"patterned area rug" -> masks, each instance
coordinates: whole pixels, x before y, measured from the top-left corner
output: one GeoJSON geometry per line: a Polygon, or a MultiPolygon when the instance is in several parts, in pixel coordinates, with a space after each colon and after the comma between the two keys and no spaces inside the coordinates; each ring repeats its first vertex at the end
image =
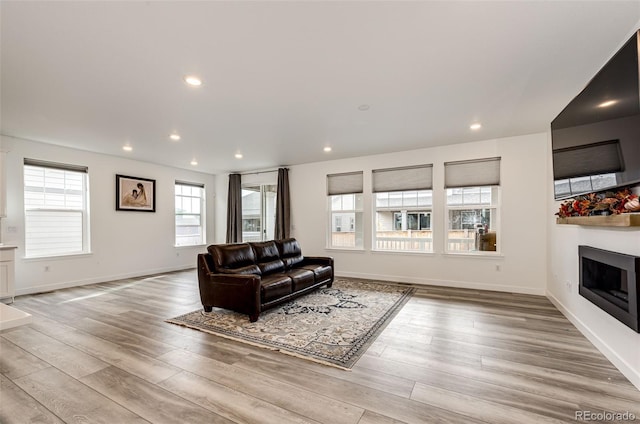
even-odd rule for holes
{"type": "Polygon", "coordinates": [[[249,322],[249,316],[218,308],[207,314],[202,309],[165,321],[257,346],[270,349],[344,369],[350,369],[395,315],[409,299],[416,289],[406,286],[367,280],[336,278],[332,288],[323,288],[263,313],[255,323],[249,322]]]}

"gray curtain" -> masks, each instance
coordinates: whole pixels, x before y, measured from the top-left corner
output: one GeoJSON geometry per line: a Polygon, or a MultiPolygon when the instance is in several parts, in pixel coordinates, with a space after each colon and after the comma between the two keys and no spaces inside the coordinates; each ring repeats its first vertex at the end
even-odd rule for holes
{"type": "Polygon", "coordinates": [[[278,174],[276,204],[275,240],[284,239],[290,237],[290,201],[289,186],[288,169],[284,168],[278,168],[278,174]]]}
{"type": "Polygon", "coordinates": [[[229,177],[228,200],[227,211],[227,226],[226,243],[236,243],[242,241],[242,199],[241,176],[240,174],[230,174],[229,177]]]}

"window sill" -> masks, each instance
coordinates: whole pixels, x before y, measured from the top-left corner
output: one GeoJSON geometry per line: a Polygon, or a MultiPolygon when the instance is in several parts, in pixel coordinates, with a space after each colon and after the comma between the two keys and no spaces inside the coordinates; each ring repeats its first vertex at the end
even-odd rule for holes
{"type": "Polygon", "coordinates": [[[371,250],[371,253],[376,254],[387,254],[396,255],[419,256],[435,256],[434,252],[430,251],[429,252],[415,251],[388,250],[371,250]]]}
{"type": "Polygon", "coordinates": [[[325,250],[328,251],[347,252],[356,253],[365,253],[365,250],[362,248],[349,248],[325,247],[325,250]]]}
{"type": "Polygon", "coordinates": [[[442,256],[447,257],[463,257],[483,259],[487,259],[504,258],[504,255],[500,252],[493,252],[487,251],[482,253],[478,252],[463,252],[459,253],[449,252],[442,253],[442,256]]]}
{"type": "Polygon", "coordinates": [[[177,249],[196,248],[205,248],[209,245],[207,244],[196,244],[192,245],[174,245],[173,247],[177,249]]]}

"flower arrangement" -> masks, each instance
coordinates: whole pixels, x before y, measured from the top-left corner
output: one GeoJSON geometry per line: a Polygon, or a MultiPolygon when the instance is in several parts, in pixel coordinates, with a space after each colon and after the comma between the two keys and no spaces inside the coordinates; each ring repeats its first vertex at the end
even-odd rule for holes
{"type": "Polygon", "coordinates": [[[601,215],[617,214],[640,211],[640,203],[638,195],[633,194],[629,188],[625,188],[615,192],[610,191],[598,193],[593,193],[577,196],[573,199],[566,200],[560,206],[559,211],[555,214],[561,217],[601,215]]]}

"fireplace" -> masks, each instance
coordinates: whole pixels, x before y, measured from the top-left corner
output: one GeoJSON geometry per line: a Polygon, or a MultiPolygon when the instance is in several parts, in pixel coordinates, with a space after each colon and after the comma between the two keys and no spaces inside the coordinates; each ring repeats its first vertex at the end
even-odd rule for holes
{"type": "Polygon", "coordinates": [[[640,291],[640,257],[604,250],[588,246],[579,246],[579,293],[594,304],[635,331],[640,333],[639,297],[640,291]]]}

